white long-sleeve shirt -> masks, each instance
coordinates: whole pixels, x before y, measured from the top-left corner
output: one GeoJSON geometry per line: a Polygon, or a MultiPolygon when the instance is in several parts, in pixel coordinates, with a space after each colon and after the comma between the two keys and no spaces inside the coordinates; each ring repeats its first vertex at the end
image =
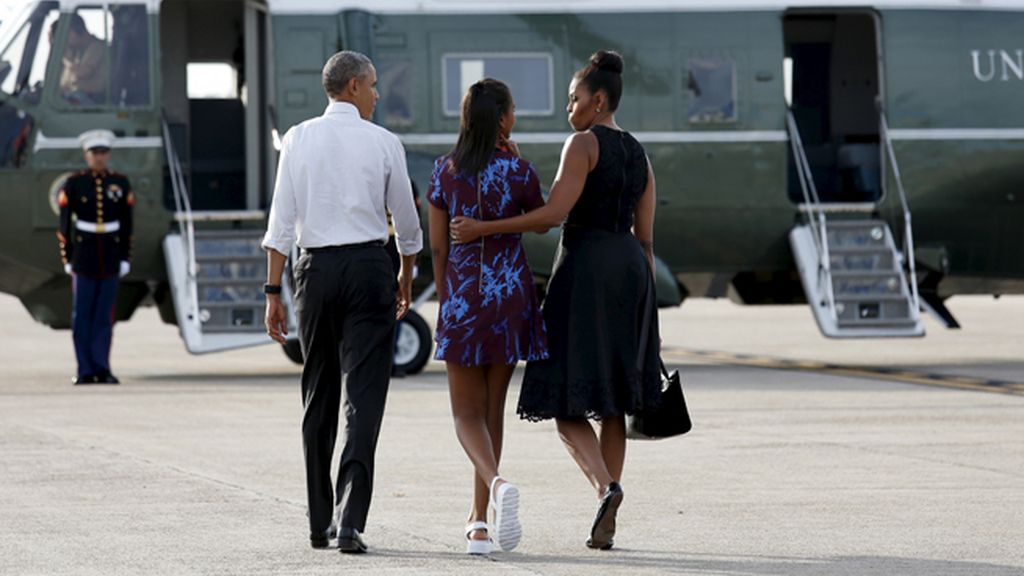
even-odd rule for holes
{"type": "Polygon", "coordinates": [[[417,254],[423,247],[422,233],[407,171],[405,151],[398,137],[385,129],[361,118],[356,107],[346,102],[332,102],[321,116],[292,127],[284,136],[267,231],[262,246],[287,255],[296,243],[303,248],[366,243],[375,240],[386,241],[388,236],[387,208],[391,213],[400,253],[404,255],[417,254]]]}

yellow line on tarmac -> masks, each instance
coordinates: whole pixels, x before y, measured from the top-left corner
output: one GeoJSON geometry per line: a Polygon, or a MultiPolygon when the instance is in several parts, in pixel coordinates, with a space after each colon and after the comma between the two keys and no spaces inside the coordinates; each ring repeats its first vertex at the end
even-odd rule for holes
{"type": "Polygon", "coordinates": [[[665,358],[683,361],[690,360],[716,361],[725,364],[757,367],[769,369],[827,373],[832,375],[883,380],[936,387],[1024,396],[1024,383],[980,378],[903,370],[897,370],[881,367],[864,367],[830,364],[820,362],[714,351],[678,348],[665,348],[665,358]]]}

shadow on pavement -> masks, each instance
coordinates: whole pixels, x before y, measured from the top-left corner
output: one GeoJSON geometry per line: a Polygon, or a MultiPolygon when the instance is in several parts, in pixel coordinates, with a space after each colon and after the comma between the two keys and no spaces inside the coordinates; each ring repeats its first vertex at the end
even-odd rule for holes
{"type": "Polygon", "coordinates": [[[704,559],[691,554],[629,549],[618,549],[608,552],[595,552],[592,557],[524,554],[504,557],[500,560],[519,565],[545,564],[577,566],[588,571],[604,568],[620,568],[624,571],[650,569],[660,572],[687,573],[722,573],[758,576],[816,576],[838,574],[860,575],[867,574],[911,575],[931,576],[941,574],[945,576],[1021,576],[1022,567],[973,562],[919,559],[881,556],[841,556],[822,558],[755,556],[712,556],[704,559]]]}

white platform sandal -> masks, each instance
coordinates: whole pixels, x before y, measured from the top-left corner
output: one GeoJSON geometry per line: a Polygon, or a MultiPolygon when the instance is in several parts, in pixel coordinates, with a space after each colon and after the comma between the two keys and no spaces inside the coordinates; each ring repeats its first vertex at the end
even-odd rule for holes
{"type": "Polygon", "coordinates": [[[522,532],[518,516],[519,492],[517,487],[499,476],[495,476],[490,483],[489,492],[490,505],[495,511],[493,536],[502,550],[511,551],[519,544],[522,532]],[[495,494],[495,485],[499,480],[505,482],[496,488],[497,490],[495,494]]]}
{"type": "Polygon", "coordinates": [[[485,555],[490,554],[493,550],[493,543],[489,536],[489,529],[487,523],[480,521],[467,524],[466,528],[467,550],[467,554],[476,555],[485,555]],[[472,532],[480,530],[488,533],[488,538],[483,540],[472,539],[472,532]]]}

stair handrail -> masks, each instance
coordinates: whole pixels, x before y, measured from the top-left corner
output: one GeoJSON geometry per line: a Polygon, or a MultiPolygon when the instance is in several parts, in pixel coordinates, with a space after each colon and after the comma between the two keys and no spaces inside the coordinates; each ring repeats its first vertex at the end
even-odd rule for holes
{"type": "MultiPolygon", "coordinates": [[[[787,111],[787,128],[790,134],[790,143],[793,154],[797,164],[797,171],[800,185],[805,204],[810,210],[813,205],[806,178],[800,158],[803,151],[799,136],[796,129],[795,122],[791,111],[787,111]]],[[[816,230],[812,237],[814,240],[817,252],[821,253],[820,239],[816,230]]],[[[811,222],[814,225],[814,218],[812,215],[811,222]]]]}
{"type": "Polygon", "coordinates": [[[170,172],[176,210],[175,219],[178,225],[179,231],[185,239],[186,247],[186,271],[189,300],[190,315],[194,321],[200,322],[198,311],[198,295],[196,282],[197,272],[197,264],[195,246],[195,228],[191,205],[179,158],[171,137],[166,116],[162,117],[163,139],[170,172]]]}
{"type": "Polygon", "coordinates": [[[879,108],[882,136],[887,152],[887,157],[893,169],[893,176],[896,183],[903,215],[904,229],[904,235],[902,244],[904,264],[909,268],[909,280],[913,302],[912,313],[915,320],[919,320],[921,307],[916,272],[916,263],[912,227],[912,216],[896,157],[889,127],[884,109],[879,108]]]}
{"type": "Polygon", "coordinates": [[[818,280],[819,288],[824,282],[825,303],[830,314],[834,320],[838,320],[838,314],[835,301],[831,269],[831,259],[828,247],[827,224],[826,216],[820,200],[794,115],[791,108],[787,108],[787,127],[790,134],[790,141],[797,165],[799,178],[812,229],[812,235],[814,239],[819,261],[818,280]]]}

